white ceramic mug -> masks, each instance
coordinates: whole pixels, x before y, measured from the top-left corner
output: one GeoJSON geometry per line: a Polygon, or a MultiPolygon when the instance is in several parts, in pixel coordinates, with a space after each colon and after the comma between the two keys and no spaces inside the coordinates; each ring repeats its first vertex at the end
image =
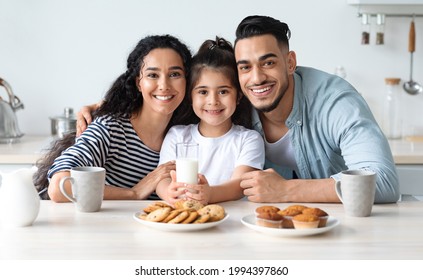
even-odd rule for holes
{"type": "Polygon", "coordinates": [[[344,207],[345,212],[348,216],[359,217],[366,217],[370,216],[375,197],[376,185],[376,172],[365,170],[349,170],[341,172],[341,181],[336,182],[336,192],[344,207]]]}
{"type": "Polygon", "coordinates": [[[66,177],[62,178],[59,184],[60,189],[64,196],[74,203],[80,212],[96,212],[100,211],[101,205],[103,200],[105,181],[105,169],[101,167],[73,167],[70,172],[70,177],[66,177]],[[69,180],[71,182],[73,197],[65,191],[65,182],[69,180]]]}
{"type": "Polygon", "coordinates": [[[176,143],[176,178],[177,182],[181,183],[192,184],[198,184],[198,156],[199,144],[192,142],[187,143],[176,143]]]}

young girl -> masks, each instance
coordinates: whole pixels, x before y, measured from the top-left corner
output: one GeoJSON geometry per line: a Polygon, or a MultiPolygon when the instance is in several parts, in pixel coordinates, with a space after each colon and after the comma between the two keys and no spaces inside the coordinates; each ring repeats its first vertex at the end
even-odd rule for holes
{"type": "Polygon", "coordinates": [[[175,147],[178,142],[195,142],[199,144],[199,173],[197,185],[188,185],[176,182],[176,173],[171,170],[171,179],[167,178],[161,181],[157,188],[157,194],[164,200],[172,204],[179,200],[181,196],[199,201],[204,204],[221,202],[243,198],[243,192],[240,186],[240,178],[243,173],[263,168],[264,162],[264,144],[261,135],[254,130],[246,129],[251,127],[251,107],[247,99],[242,96],[238,82],[236,62],[231,44],[222,38],[217,38],[216,41],[208,40],[203,43],[198,52],[193,58],[188,85],[188,95],[191,99],[193,112],[192,117],[193,124],[186,126],[179,125],[171,128],[165,138],[160,154],[160,163],[175,159],[175,147]]]}
{"type": "MultiPolygon", "coordinates": [[[[106,184],[104,194],[104,199],[141,199],[154,198],[157,183],[164,178],[169,177],[169,171],[175,169],[175,164],[171,162],[158,165],[160,148],[165,135],[169,127],[176,124],[181,124],[181,118],[190,107],[186,99],[186,77],[190,68],[191,56],[189,49],[177,39],[169,35],[156,35],[142,39],[128,57],[126,72],[119,76],[107,93],[103,102],[96,113],[96,118],[70,148],[57,157],[47,173],[50,180],[48,188],[48,194],[51,199],[58,202],[67,201],[60,191],[58,186],[61,178],[68,176],[72,167],[81,166],[100,166],[106,168],[106,184]]],[[[70,138],[66,137],[58,143],[65,145],[70,138]]],[[[65,187],[70,193],[70,184],[65,187]]],[[[63,150],[56,150],[51,153],[60,152],[63,150]]]]}

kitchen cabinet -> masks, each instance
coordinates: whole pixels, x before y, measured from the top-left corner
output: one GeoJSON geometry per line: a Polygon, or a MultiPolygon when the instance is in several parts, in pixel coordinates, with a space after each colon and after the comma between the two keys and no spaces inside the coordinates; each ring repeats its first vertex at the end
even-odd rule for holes
{"type": "Polygon", "coordinates": [[[390,140],[389,142],[396,166],[397,171],[399,179],[400,189],[401,194],[406,195],[420,196],[421,198],[423,195],[423,141],[409,141],[401,139],[399,140],[390,140]]]}
{"type": "Polygon", "coordinates": [[[400,184],[400,192],[404,195],[423,196],[423,164],[419,165],[396,165],[400,184]]]}

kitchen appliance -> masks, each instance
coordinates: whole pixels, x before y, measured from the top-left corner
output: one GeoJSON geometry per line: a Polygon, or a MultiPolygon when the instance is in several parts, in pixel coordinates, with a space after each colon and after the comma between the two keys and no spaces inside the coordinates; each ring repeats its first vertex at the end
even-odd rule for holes
{"type": "Polygon", "coordinates": [[[11,87],[4,79],[0,78],[0,86],[3,86],[5,88],[9,98],[9,101],[3,100],[0,95],[0,143],[10,143],[17,142],[23,135],[20,130],[18,124],[17,118],[15,114],[16,110],[25,108],[23,104],[18,97],[14,95],[11,87]]]}
{"type": "Polygon", "coordinates": [[[50,117],[51,123],[51,134],[60,138],[62,138],[66,133],[76,131],[76,121],[77,123],[76,117],[73,112],[73,108],[66,107],[63,114],[55,117],[50,117]]]}

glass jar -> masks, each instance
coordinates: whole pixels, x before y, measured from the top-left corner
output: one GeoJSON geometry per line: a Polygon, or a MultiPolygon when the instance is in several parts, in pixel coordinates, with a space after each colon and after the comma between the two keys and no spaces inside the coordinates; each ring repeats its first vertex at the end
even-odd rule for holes
{"type": "Polygon", "coordinates": [[[376,21],[376,45],[383,45],[384,43],[384,38],[385,20],[385,14],[377,14],[376,21]]]}
{"type": "Polygon", "coordinates": [[[347,75],[346,76],[346,71],[344,67],[340,65],[336,67],[334,73],[336,75],[344,79],[345,79],[347,75]]]}
{"type": "Polygon", "coordinates": [[[362,16],[362,33],[361,44],[366,45],[368,45],[370,41],[370,23],[371,15],[369,14],[363,13],[362,16]]]}
{"type": "Polygon", "coordinates": [[[402,118],[400,109],[401,107],[401,97],[400,78],[386,78],[385,83],[386,91],[384,103],[383,128],[385,134],[388,139],[398,139],[402,137],[402,118]]]}

